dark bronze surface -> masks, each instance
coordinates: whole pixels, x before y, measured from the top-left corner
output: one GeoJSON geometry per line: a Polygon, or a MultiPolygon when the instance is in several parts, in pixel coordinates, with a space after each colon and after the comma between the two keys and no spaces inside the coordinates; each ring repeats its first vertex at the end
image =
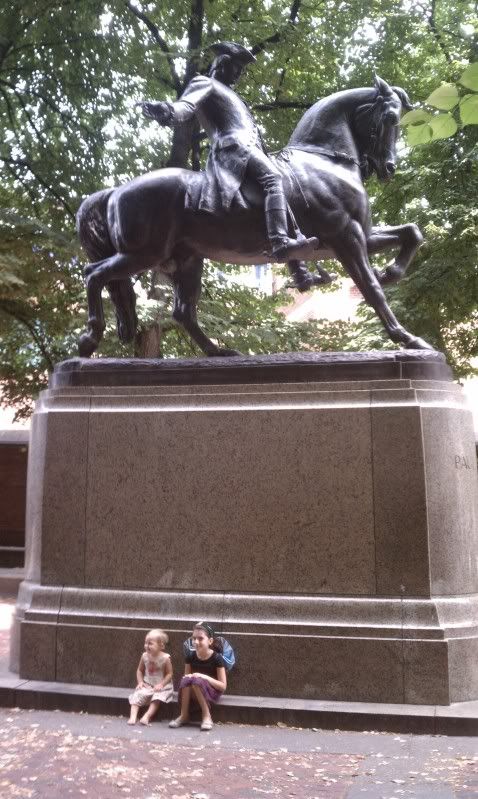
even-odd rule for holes
{"type": "Polygon", "coordinates": [[[50,379],[50,388],[68,386],[123,386],[253,384],[277,382],[312,382],[403,379],[414,379],[452,381],[452,372],[441,352],[418,351],[394,351],[355,353],[284,353],[271,355],[226,357],[219,359],[198,358],[194,359],[118,359],[100,358],[90,359],[76,358],[65,361],[57,365],[50,379]]]}
{"type": "Polygon", "coordinates": [[[85,268],[89,311],[88,328],[79,341],[80,356],[89,356],[98,348],[105,326],[101,291],[106,285],[115,306],[119,337],[124,343],[133,339],[137,325],[132,277],[153,268],[163,272],[172,280],[175,294],[173,315],[207,356],[237,355],[236,351],[219,347],[202,331],[197,320],[197,305],[200,294],[203,259],[242,264],[259,264],[271,261],[287,262],[295,287],[302,291],[329,282],[333,277],[318,264],[317,273],[311,273],[304,262],[330,258],[340,261],[367,301],[375,310],[391,339],[407,349],[433,349],[424,341],[403,328],[389,307],[381,286],[401,279],[423,238],[415,224],[375,228],[371,224],[368,198],[362,181],[374,172],[380,180],[388,180],[395,171],[398,128],[402,109],[411,107],[405,91],[376,78],[374,87],[342,91],[318,101],[304,114],[285,148],[275,159],[266,154],[259,131],[248,108],[232,88],[248,58],[245,49],[228,42],[219,44],[219,54],[208,76],[195,76],[177,102],[142,103],[144,113],[162,125],[180,125],[196,117],[212,142],[205,172],[169,168],[143,175],[120,187],[97,192],[83,202],[78,213],[78,232],[91,264],[85,268]],[[396,248],[396,258],[383,272],[371,268],[368,255],[396,248]]]}

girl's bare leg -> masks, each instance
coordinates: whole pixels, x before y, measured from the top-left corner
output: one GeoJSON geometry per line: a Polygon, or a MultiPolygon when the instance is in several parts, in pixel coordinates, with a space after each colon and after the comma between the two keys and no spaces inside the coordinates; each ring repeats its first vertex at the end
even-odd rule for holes
{"type": "Polygon", "coordinates": [[[179,726],[184,723],[188,721],[189,717],[189,708],[191,696],[191,686],[186,686],[181,691],[181,696],[180,715],[174,721],[170,723],[170,726],[179,726]]]}
{"type": "Polygon", "coordinates": [[[132,725],[136,724],[138,717],[139,709],[139,705],[131,705],[130,714],[130,715],[129,719],[127,723],[130,725],[132,725]]]}
{"type": "Polygon", "coordinates": [[[152,719],[157,712],[159,708],[160,704],[160,700],[153,700],[150,704],[148,709],[141,719],[140,718],[140,723],[144,725],[149,725],[152,719]]]}
{"type": "Polygon", "coordinates": [[[200,706],[202,717],[202,722],[206,721],[211,720],[211,716],[208,704],[207,703],[199,686],[193,684],[192,688],[194,692],[195,697],[197,701],[200,706]]]}

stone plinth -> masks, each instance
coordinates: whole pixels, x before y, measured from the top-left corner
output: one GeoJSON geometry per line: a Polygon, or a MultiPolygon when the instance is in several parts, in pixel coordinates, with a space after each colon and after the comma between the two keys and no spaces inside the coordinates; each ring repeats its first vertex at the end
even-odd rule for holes
{"type": "Polygon", "coordinates": [[[182,673],[181,644],[197,619],[207,618],[234,643],[239,662],[229,682],[232,693],[358,701],[439,704],[478,698],[478,489],[472,420],[459,389],[440,353],[389,352],[358,354],[307,354],[182,362],[75,360],[60,364],[38,403],[33,420],[29,468],[27,523],[27,577],[18,596],[15,661],[23,678],[126,686],[132,684],[145,630],[159,625],[169,632],[176,677],[182,673]]]}

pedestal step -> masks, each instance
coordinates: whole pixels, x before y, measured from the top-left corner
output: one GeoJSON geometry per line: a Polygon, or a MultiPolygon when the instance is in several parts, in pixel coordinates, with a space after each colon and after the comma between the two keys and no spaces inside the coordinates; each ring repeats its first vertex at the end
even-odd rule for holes
{"type": "MultiPolygon", "coordinates": [[[[357,731],[369,730],[402,733],[452,735],[478,735],[478,701],[457,703],[450,706],[418,705],[375,703],[333,702],[252,696],[242,696],[226,695],[214,709],[213,714],[215,722],[269,725],[297,726],[306,728],[352,730],[357,731]]],[[[0,676],[0,706],[91,713],[106,715],[127,716],[129,711],[128,698],[131,689],[105,687],[54,682],[24,681],[12,673],[0,676]]],[[[175,702],[161,710],[157,723],[165,723],[179,712],[175,702]]]]}

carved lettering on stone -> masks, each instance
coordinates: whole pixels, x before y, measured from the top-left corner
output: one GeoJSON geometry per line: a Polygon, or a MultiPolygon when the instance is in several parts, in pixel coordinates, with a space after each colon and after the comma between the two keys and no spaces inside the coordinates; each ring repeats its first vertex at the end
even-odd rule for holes
{"type": "Polygon", "coordinates": [[[463,456],[456,454],[455,457],[455,467],[458,469],[465,469],[470,470],[471,466],[468,460],[465,456],[463,456]]]}

